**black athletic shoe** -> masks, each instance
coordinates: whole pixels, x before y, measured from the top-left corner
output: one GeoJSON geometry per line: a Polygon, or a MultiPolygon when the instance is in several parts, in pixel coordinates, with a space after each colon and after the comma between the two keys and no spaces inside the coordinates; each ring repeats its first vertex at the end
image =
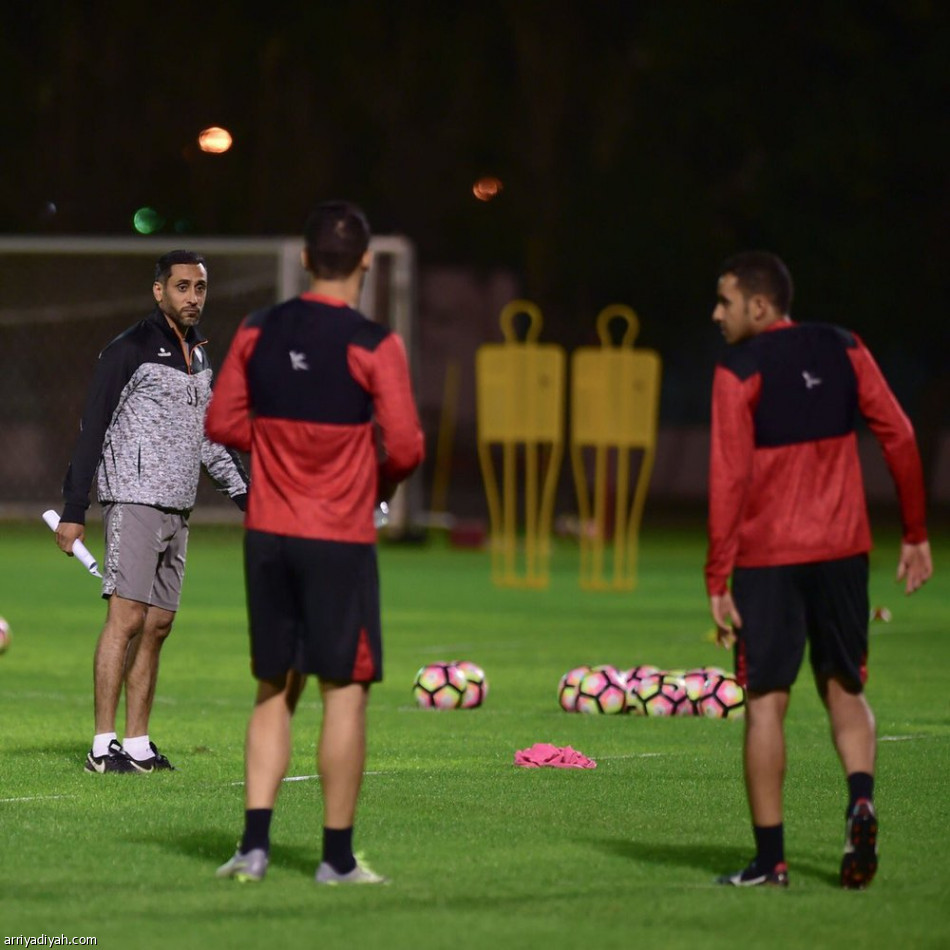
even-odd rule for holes
{"type": "Polygon", "coordinates": [[[763,886],[780,887],[785,888],[789,886],[788,868],[786,863],[782,862],[767,870],[761,869],[754,861],[744,869],[733,874],[716,877],[716,883],[722,885],[741,887],[763,886]]]}
{"type": "Polygon", "coordinates": [[[94,756],[92,749],[88,752],[84,768],[87,772],[104,773],[108,772],[119,773],[131,773],[137,771],[132,761],[122,748],[118,741],[113,739],[109,744],[107,754],[98,757],[94,756]]]}
{"type": "Polygon", "coordinates": [[[846,889],[864,889],[870,885],[877,868],[877,843],[878,823],[873,804],[869,799],[858,799],[847,818],[845,849],[841,863],[840,878],[841,886],[846,889]]]}
{"type": "Polygon", "coordinates": [[[142,760],[138,760],[128,757],[135,771],[146,773],[162,770],[175,770],[175,768],[164,755],[160,753],[154,743],[149,742],[152,755],[142,760]]]}

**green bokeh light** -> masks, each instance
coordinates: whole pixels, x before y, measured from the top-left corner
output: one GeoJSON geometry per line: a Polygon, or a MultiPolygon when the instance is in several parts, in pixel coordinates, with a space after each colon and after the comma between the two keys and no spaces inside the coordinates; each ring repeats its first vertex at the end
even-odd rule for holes
{"type": "Polygon", "coordinates": [[[133,216],[133,227],[138,233],[146,235],[154,233],[163,227],[165,222],[164,217],[154,209],[146,206],[138,209],[133,216]]]}

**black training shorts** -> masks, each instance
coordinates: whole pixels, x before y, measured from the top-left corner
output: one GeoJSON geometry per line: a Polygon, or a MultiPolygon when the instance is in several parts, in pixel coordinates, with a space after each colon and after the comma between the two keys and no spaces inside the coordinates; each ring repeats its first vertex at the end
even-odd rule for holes
{"type": "Polygon", "coordinates": [[[304,674],[315,674],[322,679],[341,682],[379,682],[382,678],[382,655],[377,561],[375,545],[296,538],[249,530],[245,534],[245,568],[253,675],[259,679],[275,679],[293,669],[304,674]]]}
{"type": "Polygon", "coordinates": [[[735,671],[741,683],[757,693],[789,687],[796,681],[807,639],[811,666],[816,676],[838,676],[850,690],[860,691],[866,679],[869,610],[868,591],[868,556],[863,554],[843,559],[777,567],[737,568],[733,572],[732,595],[744,625],[736,630],[735,671]]]}

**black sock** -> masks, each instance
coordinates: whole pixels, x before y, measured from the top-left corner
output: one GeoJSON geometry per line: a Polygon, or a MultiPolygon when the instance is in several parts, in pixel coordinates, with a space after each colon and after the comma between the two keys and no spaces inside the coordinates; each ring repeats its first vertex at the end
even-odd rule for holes
{"type": "Polygon", "coordinates": [[[262,849],[269,852],[269,829],[273,813],[273,809],[248,809],[245,813],[245,829],[240,848],[241,853],[245,854],[254,849],[262,849]]]}
{"type": "Polygon", "coordinates": [[[784,852],[783,823],[772,826],[753,826],[753,829],[757,851],[755,862],[761,871],[770,871],[777,865],[784,862],[784,852]]]}
{"type": "Polygon", "coordinates": [[[874,776],[869,773],[863,772],[854,772],[847,776],[849,792],[849,798],[848,811],[849,815],[858,799],[863,799],[873,800],[874,780],[874,776]]]}
{"type": "Polygon", "coordinates": [[[335,829],[324,827],[323,832],[323,860],[329,864],[340,874],[345,874],[353,870],[356,866],[356,861],[352,851],[352,840],[353,828],[335,829]]]}

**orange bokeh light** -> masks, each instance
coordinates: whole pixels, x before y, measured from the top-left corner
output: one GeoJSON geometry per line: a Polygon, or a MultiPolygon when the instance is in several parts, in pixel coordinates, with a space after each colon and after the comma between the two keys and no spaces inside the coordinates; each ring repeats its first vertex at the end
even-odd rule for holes
{"type": "Polygon", "coordinates": [[[502,191],[503,185],[501,181],[497,177],[491,176],[483,176],[474,183],[472,190],[474,196],[481,201],[489,201],[502,191]]]}
{"type": "Polygon", "coordinates": [[[202,151],[214,154],[220,154],[229,150],[233,142],[232,136],[226,129],[219,127],[210,127],[203,130],[198,137],[198,144],[202,151]]]}

